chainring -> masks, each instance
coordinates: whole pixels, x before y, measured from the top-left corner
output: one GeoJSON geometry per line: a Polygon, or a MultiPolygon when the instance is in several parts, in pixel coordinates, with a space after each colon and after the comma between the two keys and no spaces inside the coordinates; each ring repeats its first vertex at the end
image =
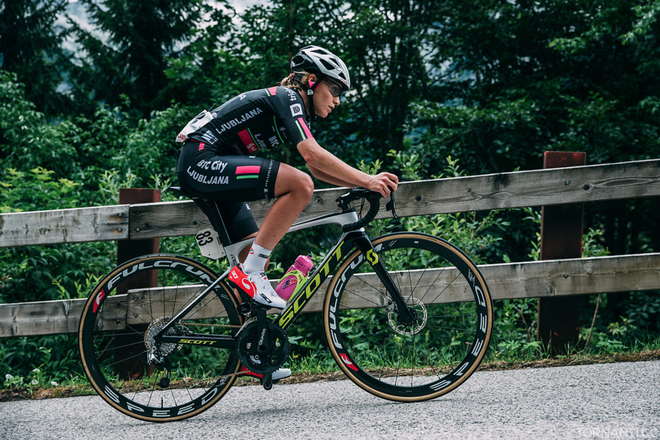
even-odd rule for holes
{"type": "Polygon", "coordinates": [[[289,350],[289,342],[286,333],[278,326],[269,322],[267,325],[267,335],[270,348],[270,352],[260,352],[259,348],[258,331],[258,324],[255,322],[246,327],[240,334],[237,344],[238,354],[242,364],[252,371],[261,374],[274,372],[281,367],[286,360],[289,350]]]}

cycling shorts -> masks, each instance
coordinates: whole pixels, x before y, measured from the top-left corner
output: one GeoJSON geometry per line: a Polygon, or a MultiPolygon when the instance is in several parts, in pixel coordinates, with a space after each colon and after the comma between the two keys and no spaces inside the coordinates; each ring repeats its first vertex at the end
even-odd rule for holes
{"type": "Polygon", "coordinates": [[[235,156],[219,155],[211,148],[205,148],[205,144],[195,141],[187,141],[183,148],[178,162],[177,175],[181,188],[194,196],[217,201],[224,222],[232,241],[240,240],[259,230],[246,202],[275,197],[275,184],[280,165],[278,161],[250,156],[235,156]]]}

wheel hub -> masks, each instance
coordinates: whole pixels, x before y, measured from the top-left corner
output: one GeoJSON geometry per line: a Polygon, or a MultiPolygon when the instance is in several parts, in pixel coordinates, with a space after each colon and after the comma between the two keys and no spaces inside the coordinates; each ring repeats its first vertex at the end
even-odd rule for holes
{"type": "Polygon", "coordinates": [[[428,315],[426,306],[418,299],[413,297],[406,300],[414,319],[412,323],[404,325],[398,321],[398,316],[399,314],[395,307],[388,307],[387,311],[389,325],[397,334],[410,336],[417,334],[426,326],[428,315]]]}

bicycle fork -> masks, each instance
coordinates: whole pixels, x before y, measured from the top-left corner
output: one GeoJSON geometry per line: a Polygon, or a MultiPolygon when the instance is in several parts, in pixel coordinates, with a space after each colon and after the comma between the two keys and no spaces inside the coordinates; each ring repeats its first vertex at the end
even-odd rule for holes
{"type": "Polygon", "coordinates": [[[387,290],[390,299],[396,307],[398,322],[403,325],[412,325],[417,317],[413,309],[407,305],[405,298],[397,287],[378,255],[371,241],[367,236],[366,232],[362,231],[361,237],[355,239],[355,243],[358,248],[364,255],[387,290]]]}

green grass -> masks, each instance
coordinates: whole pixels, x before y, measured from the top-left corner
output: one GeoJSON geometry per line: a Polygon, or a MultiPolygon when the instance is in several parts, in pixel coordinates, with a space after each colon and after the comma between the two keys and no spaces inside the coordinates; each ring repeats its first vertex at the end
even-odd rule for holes
{"type": "MultiPolygon", "coordinates": [[[[482,371],[502,370],[524,368],[538,368],[601,363],[647,361],[660,360],[660,338],[654,338],[647,341],[638,340],[626,346],[613,340],[608,344],[602,344],[587,351],[580,347],[567,347],[566,355],[552,356],[538,342],[527,343],[501,342],[495,347],[493,343],[480,367],[482,371]]],[[[82,374],[73,374],[66,380],[58,382],[49,379],[48,371],[42,368],[33,370],[27,377],[14,376],[7,372],[4,377],[4,385],[0,392],[0,401],[24,399],[37,399],[91,395],[96,393],[82,374]]],[[[327,349],[321,349],[305,356],[292,355],[287,361],[285,366],[292,369],[292,378],[286,379],[282,383],[292,383],[335,380],[343,379],[344,377],[327,349]]],[[[259,384],[257,380],[246,378],[239,378],[235,385],[259,384]]],[[[387,361],[380,366],[374,363],[369,368],[388,368],[387,361]]]]}

